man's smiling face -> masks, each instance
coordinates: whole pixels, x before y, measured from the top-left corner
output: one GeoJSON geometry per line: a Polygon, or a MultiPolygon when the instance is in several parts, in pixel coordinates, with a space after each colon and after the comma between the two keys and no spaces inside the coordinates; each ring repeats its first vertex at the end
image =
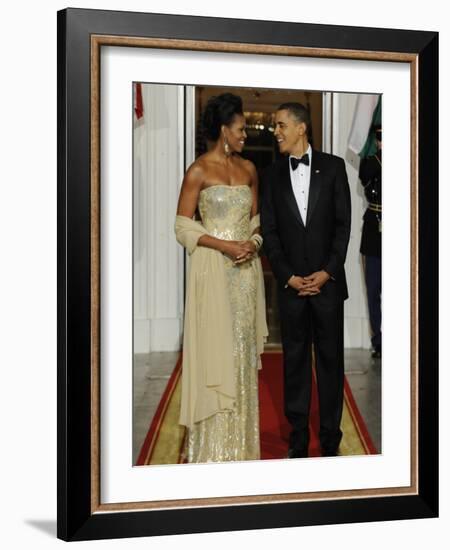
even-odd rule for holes
{"type": "Polygon", "coordinates": [[[275,118],[275,128],[274,135],[277,141],[281,154],[290,154],[300,147],[304,138],[306,127],[304,123],[299,121],[287,110],[282,110],[276,111],[275,118]]]}

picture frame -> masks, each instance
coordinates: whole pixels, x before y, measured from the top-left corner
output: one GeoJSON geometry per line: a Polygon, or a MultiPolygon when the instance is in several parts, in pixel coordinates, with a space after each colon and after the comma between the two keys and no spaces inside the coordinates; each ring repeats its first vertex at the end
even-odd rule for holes
{"type": "Polygon", "coordinates": [[[438,172],[438,34],[433,32],[351,27],[76,9],[58,11],[58,537],[64,540],[80,540],[343,523],[434,517],[438,516],[438,292],[437,288],[438,172]],[[303,495],[261,495],[250,497],[220,497],[189,502],[122,503],[114,507],[100,503],[100,492],[100,284],[100,53],[102,46],[124,47],[261,54],[332,59],[358,59],[409,64],[411,71],[411,370],[411,487],[303,495]]]}

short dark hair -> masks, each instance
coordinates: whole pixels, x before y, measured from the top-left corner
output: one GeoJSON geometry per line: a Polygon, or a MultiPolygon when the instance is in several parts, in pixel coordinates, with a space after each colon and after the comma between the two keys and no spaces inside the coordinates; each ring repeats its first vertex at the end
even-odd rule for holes
{"type": "Polygon", "coordinates": [[[230,125],[235,115],[243,115],[242,98],[231,93],[225,93],[220,95],[211,97],[207,103],[203,115],[202,124],[206,137],[210,140],[217,141],[220,135],[222,125],[230,125]]]}
{"type": "Polygon", "coordinates": [[[287,102],[280,105],[277,110],[287,110],[290,114],[296,118],[298,122],[304,122],[307,128],[307,133],[309,136],[311,125],[311,119],[309,110],[303,104],[296,102],[287,102]]]}

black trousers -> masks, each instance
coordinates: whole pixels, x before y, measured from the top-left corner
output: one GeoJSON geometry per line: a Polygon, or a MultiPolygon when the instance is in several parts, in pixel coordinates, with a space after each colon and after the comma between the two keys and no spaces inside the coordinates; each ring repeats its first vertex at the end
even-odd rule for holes
{"type": "Polygon", "coordinates": [[[372,331],[372,337],[371,339],[372,347],[377,350],[381,349],[382,345],[381,324],[382,319],[381,304],[381,288],[382,280],[381,257],[366,255],[365,258],[365,275],[370,323],[372,331]]]}
{"type": "Polygon", "coordinates": [[[342,438],[340,427],[343,405],[344,366],[343,325],[343,300],[335,294],[334,281],[328,281],[322,288],[320,294],[310,297],[299,297],[296,291],[290,288],[279,290],[280,319],[284,360],[284,400],[285,414],[292,428],[289,447],[306,451],[309,441],[309,414],[311,398],[312,368],[312,344],[314,348],[319,400],[320,428],[319,436],[322,451],[336,450],[342,438]]]}

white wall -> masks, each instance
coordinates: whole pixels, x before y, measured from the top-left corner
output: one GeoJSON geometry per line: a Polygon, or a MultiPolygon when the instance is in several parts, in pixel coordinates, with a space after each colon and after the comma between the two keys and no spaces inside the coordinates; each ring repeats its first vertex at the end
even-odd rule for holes
{"type": "MultiPolygon", "coordinates": [[[[0,232],[3,267],[0,273],[1,316],[0,329],[3,337],[0,352],[3,391],[0,406],[2,423],[1,488],[2,544],[9,550],[25,548],[52,550],[66,546],[55,538],[56,504],[56,124],[56,10],[67,7],[68,1],[50,0],[44,4],[26,0],[20,3],[6,3],[2,11],[3,29],[2,86],[0,90],[1,127],[0,142],[2,153],[1,171],[0,232]],[[29,137],[24,150],[24,135],[29,137]]],[[[125,550],[132,549],[174,550],[181,548],[191,550],[242,548],[332,548],[351,550],[376,550],[398,546],[414,550],[431,547],[442,548],[450,533],[450,471],[448,467],[450,402],[446,395],[450,382],[450,369],[441,368],[441,378],[440,519],[399,521],[221,533],[72,543],[68,548],[125,550]]],[[[441,118],[450,121],[450,104],[446,100],[450,83],[450,31],[444,2],[429,0],[425,10],[422,2],[412,0],[405,9],[404,3],[380,0],[372,8],[358,0],[347,0],[344,10],[342,3],[329,0],[305,5],[297,3],[281,8],[275,3],[255,4],[232,0],[221,4],[203,0],[188,4],[181,0],[154,0],[150,3],[134,0],[76,0],[77,7],[249,18],[347,25],[440,30],[440,58],[441,118]]],[[[440,303],[441,364],[446,367],[450,364],[450,348],[446,344],[450,328],[448,313],[450,302],[450,268],[448,240],[450,221],[447,211],[450,200],[450,165],[444,161],[441,166],[440,222],[441,226],[440,303]]],[[[442,124],[440,149],[442,160],[450,147],[450,138],[446,124],[442,124]]]]}
{"type": "Polygon", "coordinates": [[[174,223],[179,190],[183,176],[184,122],[184,96],[183,86],[144,84],[142,88],[144,108],[144,117],[135,123],[134,148],[134,288],[134,353],[146,353],[150,351],[174,351],[180,349],[182,307],[183,303],[183,250],[174,238],[174,223]]]}

